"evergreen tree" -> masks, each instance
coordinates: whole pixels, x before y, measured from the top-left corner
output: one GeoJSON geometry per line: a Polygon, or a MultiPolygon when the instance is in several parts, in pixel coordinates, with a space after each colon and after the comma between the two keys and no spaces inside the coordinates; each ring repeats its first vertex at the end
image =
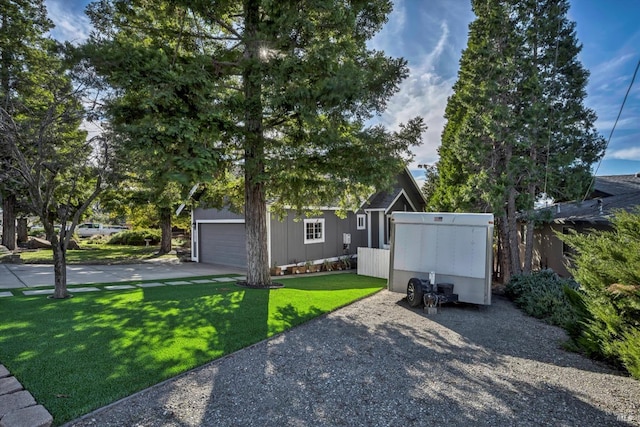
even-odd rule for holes
{"type": "MultiPolygon", "coordinates": [[[[53,25],[47,17],[43,0],[33,0],[17,2],[9,0],[0,0],[0,7],[2,11],[0,19],[0,107],[9,114],[13,115],[16,109],[16,99],[26,86],[33,82],[27,75],[33,63],[37,61],[43,41],[43,36],[53,25]]],[[[6,152],[2,152],[0,162],[4,161],[4,178],[0,183],[0,193],[3,204],[3,219],[2,244],[11,250],[15,249],[15,233],[16,209],[20,203],[19,196],[24,189],[19,185],[19,177],[14,173],[10,173],[6,166],[9,159],[6,152]]]]}
{"type": "MultiPolygon", "coordinates": [[[[438,172],[437,165],[422,164],[417,166],[424,168],[425,176],[425,181],[422,186],[421,190],[426,200],[430,200],[435,190],[437,184],[438,176],[438,172]]],[[[426,210],[429,211],[433,211],[433,206],[427,205],[426,210]]]]}
{"type": "MultiPolygon", "coordinates": [[[[588,74],[577,59],[580,49],[575,36],[575,24],[567,20],[568,0],[491,0],[471,2],[477,19],[470,24],[469,40],[460,62],[459,76],[445,113],[447,123],[443,132],[438,168],[439,180],[431,202],[442,209],[453,210],[491,211],[496,215],[500,256],[505,276],[521,272],[522,266],[519,250],[517,224],[519,212],[531,212],[536,198],[542,191],[558,200],[568,200],[583,194],[589,184],[590,166],[603,155],[604,141],[594,130],[595,113],[583,105],[588,74]]],[[[531,262],[531,246],[526,248],[525,271],[531,262]]],[[[532,225],[527,230],[531,238],[533,230],[532,225]]],[[[525,240],[530,246],[533,238],[525,240]]]]}
{"type": "Polygon", "coordinates": [[[596,119],[595,113],[584,106],[588,73],[577,59],[581,49],[575,34],[575,23],[566,19],[569,7],[568,1],[529,1],[515,3],[519,20],[527,30],[523,58],[523,68],[530,67],[531,71],[524,74],[521,85],[522,103],[519,109],[523,118],[523,136],[528,150],[526,172],[521,185],[522,210],[528,214],[522,217],[528,222],[524,266],[525,271],[531,269],[533,233],[536,216],[533,212],[533,204],[540,194],[544,193],[558,201],[576,200],[588,191],[591,180],[591,165],[604,154],[605,140],[597,134],[594,126],[596,119]]]}
{"type": "Polygon", "coordinates": [[[612,230],[600,230],[581,234],[574,231],[566,235],[558,234],[559,238],[575,250],[572,259],[571,272],[580,286],[580,291],[566,292],[581,317],[578,326],[569,331],[576,344],[589,355],[606,359],[624,367],[635,379],[640,379],[640,207],[630,212],[619,210],[611,218],[612,230]]]}
{"type": "Polygon", "coordinates": [[[182,200],[181,193],[187,191],[193,183],[211,180],[225,161],[224,152],[219,143],[227,137],[217,124],[225,113],[215,106],[215,94],[218,89],[218,80],[211,65],[212,46],[197,36],[201,22],[190,13],[190,9],[160,2],[155,5],[145,2],[113,2],[105,1],[91,4],[87,11],[96,29],[89,42],[81,50],[104,80],[110,91],[100,111],[119,141],[118,155],[124,179],[131,184],[126,191],[132,203],[150,204],[156,207],[162,234],[160,253],[171,251],[171,213],[182,200]]]}
{"type": "MultiPolygon", "coordinates": [[[[337,194],[343,207],[353,207],[371,191],[371,186],[385,186],[411,157],[410,147],[419,142],[424,126],[418,117],[392,133],[379,126],[366,127],[366,122],[375,114],[381,112],[408,72],[405,60],[386,57],[383,53],[368,49],[366,43],[385,24],[392,2],[385,0],[344,2],[328,0],[298,3],[266,0],[222,1],[211,2],[193,1],[163,2],[104,0],[92,5],[89,10],[94,25],[102,31],[101,49],[130,57],[139,56],[150,63],[149,73],[158,72],[151,63],[156,55],[179,59],[171,85],[177,85],[193,71],[203,88],[198,101],[208,105],[209,116],[195,117],[187,111],[178,111],[174,117],[195,129],[208,128],[213,146],[201,145],[189,160],[217,149],[226,162],[242,169],[247,241],[248,283],[253,286],[268,286],[270,282],[266,233],[266,199],[274,200],[276,206],[319,206],[335,203],[337,194]],[[168,37],[184,47],[184,56],[178,48],[167,51],[156,40],[168,37]]],[[[148,79],[138,68],[124,68],[133,86],[148,79]]],[[[226,168],[218,174],[220,179],[233,175],[226,168]]],[[[172,156],[175,160],[184,159],[184,152],[172,156]]],[[[149,95],[139,99],[148,104],[149,95]]]]}

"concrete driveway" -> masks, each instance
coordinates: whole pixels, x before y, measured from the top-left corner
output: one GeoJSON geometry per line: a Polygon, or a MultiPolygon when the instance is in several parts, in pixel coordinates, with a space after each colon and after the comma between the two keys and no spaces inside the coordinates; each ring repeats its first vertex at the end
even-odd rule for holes
{"type": "MultiPolygon", "coordinates": [[[[229,274],[245,274],[245,270],[207,264],[195,263],[182,263],[172,260],[160,260],[136,264],[108,265],[67,265],[67,284],[71,285],[78,284],[88,284],[142,280],[157,280],[179,278],[185,278],[208,275],[229,274]]],[[[0,289],[9,289],[54,286],[54,274],[53,265],[19,264],[0,264],[0,289]]]]}

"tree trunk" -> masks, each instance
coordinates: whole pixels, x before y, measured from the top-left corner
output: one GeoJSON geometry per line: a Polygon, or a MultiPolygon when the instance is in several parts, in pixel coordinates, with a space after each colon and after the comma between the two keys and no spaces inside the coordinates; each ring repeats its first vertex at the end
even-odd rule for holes
{"type": "Polygon", "coordinates": [[[159,254],[166,254],[172,251],[172,237],[171,214],[171,209],[163,206],[160,210],[160,217],[161,239],[159,254]]]}
{"type": "Polygon", "coordinates": [[[66,259],[66,249],[64,243],[64,239],[58,239],[57,235],[53,232],[51,242],[53,252],[54,270],[54,282],[55,288],[52,298],[57,299],[61,299],[68,298],[70,295],[67,290],[66,259]]]}
{"type": "Polygon", "coordinates": [[[497,219],[494,219],[494,223],[496,228],[494,231],[494,237],[492,275],[492,282],[501,283],[501,259],[500,238],[500,234],[497,228],[499,225],[497,219]]]}
{"type": "Polygon", "coordinates": [[[24,243],[28,240],[28,235],[27,218],[19,218],[17,221],[17,243],[19,244],[24,243]]]}
{"type": "Polygon", "coordinates": [[[508,237],[508,229],[506,215],[505,213],[503,216],[499,218],[498,229],[499,227],[499,250],[501,254],[500,258],[501,262],[501,283],[506,284],[510,280],[511,264],[511,259],[509,250],[508,237]]]}
{"type": "Polygon", "coordinates": [[[243,88],[245,99],[245,125],[246,131],[244,143],[245,177],[245,211],[247,258],[247,281],[249,285],[268,287],[271,283],[271,277],[269,273],[267,238],[266,211],[264,149],[264,141],[262,117],[261,86],[261,74],[259,53],[260,43],[258,32],[260,13],[258,0],[245,0],[245,32],[247,39],[245,58],[245,66],[243,72],[243,88]]]}
{"type": "Polygon", "coordinates": [[[245,184],[245,209],[247,244],[247,282],[253,286],[269,286],[271,282],[268,265],[268,255],[266,225],[266,204],[264,198],[264,186],[260,183],[256,184],[245,184]]]}
{"type": "Polygon", "coordinates": [[[507,266],[505,260],[505,254],[503,242],[503,238],[501,226],[503,218],[499,217],[495,217],[495,236],[496,242],[495,247],[494,270],[493,281],[504,284],[504,272],[507,271],[507,266]]]}
{"type": "Polygon", "coordinates": [[[509,252],[510,262],[510,267],[509,276],[519,274],[521,273],[520,251],[518,239],[516,201],[516,188],[511,187],[508,194],[507,211],[507,247],[509,252]]]}
{"type": "Polygon", "coordinates": [[[535,221],[529,221],[526,225],[525,250],[525,256],[523,268],[523,273],[528,273],[532,270],[533,250],[533,241],[534,235],[535,221]]]}
{"type": "MultiPolygon", "coordinates": [[[[15,250],[16,246],[15,241],[15,214],[16,196],[9,191],[3,195],[2,200],[3,210],[2,233],[2,239],[1,244],[10,250],[15,250]]],[[[0,50],[0,83],[1,91],[4,96],[2,100],[2,108],[9,111],[10,101],[10,71],[12,59],[12,55],[11,51],[4,48],[0,50]]],[[[2,29],[6,28],[10,19],[6,13],[2,13],[2,29]]],[[[3,158],[8,154],[2,153],[3,158]]]]}
{"type": "Polygon", "coordinates": [[[16,197],[14,194],[7,194],[3,200],[3,214],[2,237],[2,245],[12,251],[16,249],[16,217],[15,213],[16,197]]]}

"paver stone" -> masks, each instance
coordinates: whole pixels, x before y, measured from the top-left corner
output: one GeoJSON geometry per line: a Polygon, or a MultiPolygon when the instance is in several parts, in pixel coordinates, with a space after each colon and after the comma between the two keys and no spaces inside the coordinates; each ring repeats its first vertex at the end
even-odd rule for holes
{"type": "Polygon", "coordinates": [[[0,379],[0,396],[3,395],[16,392],[22,390],[23,387],[16,378],[11,376],[12,377],[8,377],[0,379]]]}
{"type": "Polygon", "coordinates": [[[0,427],[51,427],[53,420],[53,418],[49,412],[41,405],[37,405],[17,410],[5,415],[0,421],[0,427]]]}
{"type": "Polygon", "coordinates": [[[36,402],[32,395],[27,390],[23,390],[17,392],[0,396],[0,418],[13,411],[31,406],[36,405],[36,402]]]}

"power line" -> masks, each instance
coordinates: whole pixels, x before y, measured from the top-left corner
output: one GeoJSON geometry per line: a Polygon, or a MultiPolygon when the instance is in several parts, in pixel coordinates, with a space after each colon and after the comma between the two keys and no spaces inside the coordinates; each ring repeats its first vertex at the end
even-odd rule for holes
{"type": "MultiPolygon", "coordinates": [[[[625,95],[618,114],[611,131],[605,146],[605,153],[607,149],[622,112],[625,104],[638,72],[640,65],[640,59],[637,64],[630,83],[625,95]]],[[[595,181],[595,177],[597,173],[602,162],[602,157],[599,161],[592,178],[591,184],[589,186],[582,200],[583,201],[585,200],[588,194],[589,190],[595,181]]]]}

